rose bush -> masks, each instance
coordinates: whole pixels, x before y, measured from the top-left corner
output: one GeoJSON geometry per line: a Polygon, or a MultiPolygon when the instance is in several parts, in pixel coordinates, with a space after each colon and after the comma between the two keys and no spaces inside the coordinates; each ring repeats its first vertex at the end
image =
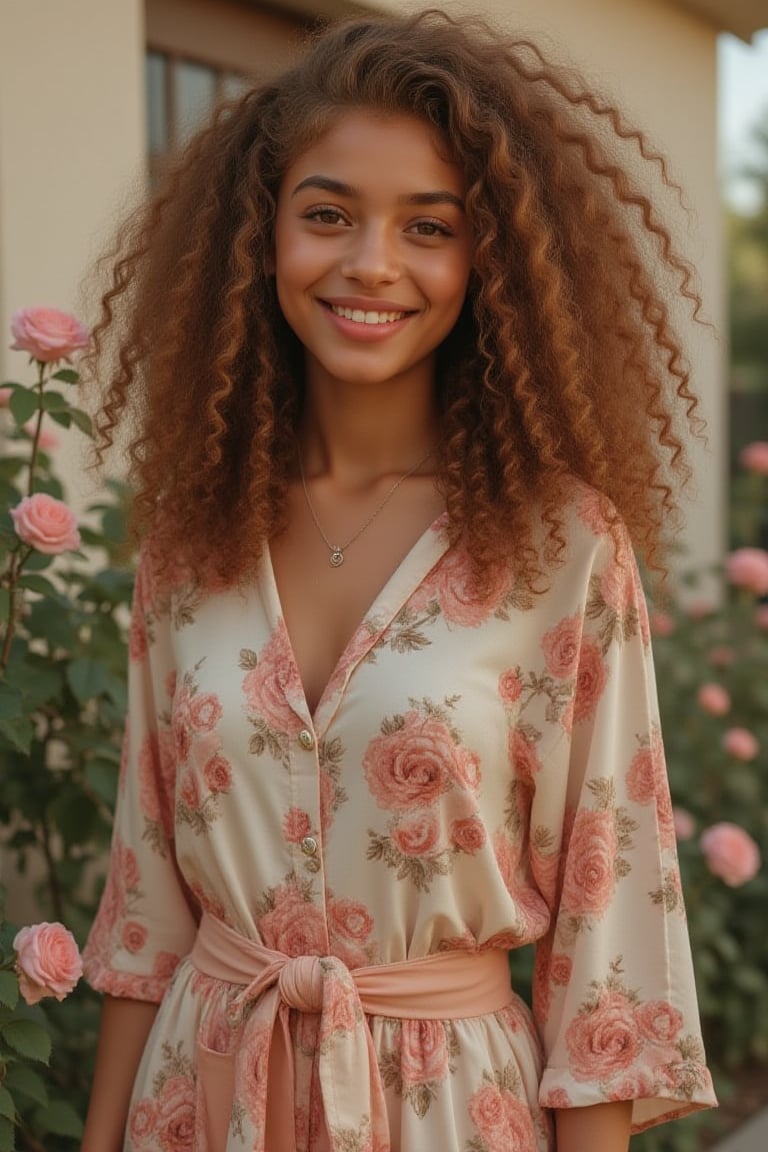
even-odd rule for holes
{"type": "Polygon", "coordinates": [[[35,377],[31,383],[4,382],[0,425],[0,844],[12,888],[19,891],[19,873],[41,878],[26,888],[47,921],[22,929],[6,920],[3,894],[0,890],[0,1152],[11,1148],[75,1152],[91,1078],[97,1019],[97,998],[82,981],[67,995],[80,973],[76,940],[82,944],[93,913],[106,858],[120,759],[120,738],[125,702],[125,617],[133,585],[124,548],[125,489],[113,483],[78,525],[54,469],[55,440],[43,423],[90,432],[89,418],[66,394],[78,381],[76,370],[59,366],[87,344],[88,332],[75,318],[51,309],[26,309],[13,315],[14,347],[30,354],[35,377]]]}

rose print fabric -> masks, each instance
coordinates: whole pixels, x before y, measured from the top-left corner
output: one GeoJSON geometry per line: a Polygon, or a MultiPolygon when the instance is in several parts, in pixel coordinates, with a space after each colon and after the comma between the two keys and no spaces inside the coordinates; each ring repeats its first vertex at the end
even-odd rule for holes
{"type": "Polygon", "coordinates": [[[262,1150],[269,1035],[258,1023],[242,1028],[242,986],[199,972],[189,958],[203,910],[251,941],[289,956],[333,957],[337,973],[459,950],[475,952],[537,944],[533,1013],[518,999],[498,1012],[443,1020],[366,1015],[385,1099],[388,1135],[366,1125],[328,1134],[319,1075],[320,1053],[334,1024],[314,1012],[289,1009],[297,1152],[419,1152],[547,1152],[554,1147],[550,1109],[633,1099],[635,1130],[715,1102],[700,1039],[643,598],[631,550],[623,530],[609,531],[593,491],[579,488],[565,526],[566,558],[538,597],[501,578],[482,600],[472,595],[465,555],[447,545],[441,520],[425,533],[383,589],[348,644],[313,717],[306,706],[268,555],[252,585],[208,593],[181,585],[169,596],[156,587],[148,554],[139,565],[130,642],[130,708],[109,878],[84,958],[91,984],[107,993],[161,1003],[135,1083],[125,1143],[127,1152],[206,1151],[206,1101],[197,1074],[197,1051],[236,1057],[238,1086],[229,1122],[226,1152],[262,1150]]]}

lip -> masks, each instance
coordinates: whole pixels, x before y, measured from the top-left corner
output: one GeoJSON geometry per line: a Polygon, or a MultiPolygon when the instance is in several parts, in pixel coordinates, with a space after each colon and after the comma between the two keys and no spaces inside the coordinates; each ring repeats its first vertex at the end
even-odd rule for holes
{"type": "Polygon", "coordinates": [[[367,311],[390,312],[402,312],[411,313],[417,310],[400,302],[379,298],[351,296],[344,296],[340,297],[318,297],[321,303],[330,306],[367,311]]]}
{"type": "MultiPolygon", "coordinates": [[[[322,300],[322,314],[328,317],[329,323],[334,325],[335,331],[349,340],[367,344],[377,344],[384,340],[390,340],[408,324],[415,313],[409,311],[401,320],[389,320],[387,324],[360,324],[360,320],[349,320],[342,316],[337,316],[329,304],[322,300]]],[[[403,308],[372,308],[369,301],[367,312],[402,312],[403,308]]],[[[336,304],[337,308],[351,308],[352,304],[336,304]]]]}
{"type": "Polygon", "coordinates": [[[365,308],[359,303],[352,304],[346,302],[349,298],[344,298],[344,303],[336,299],[331,301],[324,299],[319,301],[323,313],[339,334],[360,343],[378,343],[392,338],[407,326],[415,313],[386,301],[376,301],[376,307],[372,306],[374,302],[369,299],[365,308]],[[391,312],[407,312],[401,319],[381,324],[368,324],[339,316],[333,310],[332,305],[342,308],[357,308],[366,311],[391,312]]]}

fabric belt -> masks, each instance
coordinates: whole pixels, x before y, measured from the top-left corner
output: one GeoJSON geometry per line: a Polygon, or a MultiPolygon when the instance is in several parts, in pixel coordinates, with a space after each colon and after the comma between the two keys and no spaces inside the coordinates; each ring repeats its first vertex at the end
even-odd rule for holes
{"type": "Polygon", "coordinates": [[[290,1009],[319,1014],[319,1076],[330,1152],[359,1147],[389,1152],[390,1142],[384,1092],[373,1042],[364,1014],[417,1020],[467,1018],[496,1012],[514,1000],[506,951],[495,949],[484,952],[448,951],[406,961],[349,969],[337,956],[289,956],[248,939],[205,912],[189,960],[204,975],[242,986],[227,1023],[240,1030],[232,1053],[217,1053],[198,1042],[198,1083],[206,1116],[207,1152],[225,1152],[234,1098],[244,1107],[257,1135],[251,1152],[296,1152],[293,1044],[289,1028],[290,1009]]]}

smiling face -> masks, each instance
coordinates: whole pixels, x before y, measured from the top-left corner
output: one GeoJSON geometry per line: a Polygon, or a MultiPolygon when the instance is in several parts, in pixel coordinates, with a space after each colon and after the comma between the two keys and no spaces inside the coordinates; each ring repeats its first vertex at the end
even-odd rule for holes
{"type": "Polygon", "coordinates": [[[393,382],[433,386],[435,351],[452,329],[464,303],[471,266],[470,234],[463,203],[464,183],[461,168],[447,160],[436,129],[416,117],[356,110],[344,114],[288,168],[280,188],[275,227],[277,295],[286,320],[305,348],[307,381],[310,386],[332,380],[359,385],[393,382]]]}

